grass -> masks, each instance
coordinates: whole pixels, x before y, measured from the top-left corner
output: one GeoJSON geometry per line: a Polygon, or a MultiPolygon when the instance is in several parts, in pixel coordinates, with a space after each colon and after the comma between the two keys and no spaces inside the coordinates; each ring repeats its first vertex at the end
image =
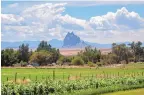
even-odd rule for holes
{"type": "Polygon", "coordinates": [[[121,91],[112,93],[104,94],[102,95],[144,95],[144,88],[142,88],[140,89],[131,90],[125,91],[121,91]]]}
{"type": "MultiPolygon", "coordinates": [[[[91,89],[84,89],[76,91],[72,91],[74,92],[63,94],[66,95],[124,95],[122,94],[116,94],[120,92],[123,93],[123,92],[126,93],[128,91],[130,91],[134,89],[143,89],[144,85],[144,84],[141,84],[137,85],[130,85],[132,86],[124,85],[119,85],[104,87],[96,89],[91,88],[93,89],[89,88],[91,89]]],[[[132,95],[130,94],[123,94],[126,95],[132,95]]],[[[136,95],[140,95],[138,94],[133,94],[136,95]]],[[[136,92],[138,92],[137,90],[136,92]]]]}
{"type": "Polygon", "coordinates": [[[142,76],[144,73],[144,64],[140,63],[138,65],[138,63],[136,64],[130,64],[126,65],[126,67],[125,68],[119,67],[114,68],[112,67],[102,67],[98,69],[94,68],[36,68],[38,69],[34,68],[3,68],[1,69],[2,73],[1,72],[2,76],[2,82],[4,82],[8,80],[14,80],[15,74],[16,72],[17,74],[17,78],[23,79],[24,77],[27,78],[28,78],[34,81],[34,79],[35,81],[37,76],[37,80],[42,80],[44,78],[48,77],[53,78],[53,72],[55,69],[55,79],[68,79],[69,76],[81,76],[82,78],[89,77],[93,76],[94,77],[100,78],[118,76],[142,76]]]}

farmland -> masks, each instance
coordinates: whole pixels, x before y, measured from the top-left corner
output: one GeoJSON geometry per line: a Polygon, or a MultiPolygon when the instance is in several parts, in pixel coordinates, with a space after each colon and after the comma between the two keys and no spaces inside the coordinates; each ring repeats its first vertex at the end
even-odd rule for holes
{"type": "Polygon", "coordinates": [[[108,67],[92,68],[88,67],[78,68],[69,68],[71,67],[67,68],[36,68],[38,69],[34,68],[2,68],[2,82],[6,81],[7,79],[12,80],[14,79],[15,75],[16,72],[17,74],[17,78],[23,79],[24,77],[27,78],[32,79],[30,80],[35,80],[36,76],[38,80],[40,80],[44,78],[48,77],[52,78],[53,72],[54,70],[55,72],[55,78],[58,79],[64,79],[62,78],[67,79],[69,76],[74,77],[79,76],[83,77],[81,78],[88,77],[92,76],[100,78],[116,76],[141,76],[143,74],[144,70],[144,64],[140,63],[142,64],[129,64],[125,66],[125,69],[123,66],[113,67],[108,67]]]}
{"type": "Polygon", "coordinates": [[[3,95],[7,95],[7,93],[24,93],[28,95],[32,95],[32,93],[35,95],[39,95],[39,93],[43,93],[43,95],[46,95],[46,93],[52,94],[63,95],[73,95],[74,92],[75,94],[76,95],[87,95],[87,94],[91,95],[95,95],[104,93],[113,92],[124,90],[129,90],[137,88],[143,88],[144,86],[144,64],[142,63],[138,63],[136,64],[132,63],[125,66],[109,67],[90,68],[90,67],[69,68],[41,68],[40,67],[36,69],[37,68],[2,68],[2,91],[3,95]],[[7,92],[6,93],[7,89],[11,90],[7,92]],[[25,81],[25,80],[29,80],[30,81],[25,81]]]}

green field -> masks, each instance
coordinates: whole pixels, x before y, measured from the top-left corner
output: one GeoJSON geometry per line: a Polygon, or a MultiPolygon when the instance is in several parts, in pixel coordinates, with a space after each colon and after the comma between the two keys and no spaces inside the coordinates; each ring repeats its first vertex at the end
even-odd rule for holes
{"type": "Polygon", "coordinates": [[[68,79],[68,77],[79,77],[83,78],[88,77],[105,78],[113,77],[130,76],[140,76],[144,75],[144,64],[140,63],[138,64],[127,64],[124,69],[123,66],[117,67],[101,67],[97,69],[95,68],[36,68],[38,69],[34,68],[2,68],[2,82],[6,81],[7,80],[14,80],[15,74],[16,72],[17,74],[17,78],[23,79],[24,77],[34,81],[36,78],[37,76],[37,80],[40,80],[47,77],[52,78],[53,76],[53,71],[55,71],[55,79],[68,79]]]}
{"type": "Polygon", "coordinates": [[[123,66],[103,67],[95,68],[86,67],[88,68],[81,68],[83,67],[77,68],[40,68],[42,67],[36,68],[2,68],[2,91],[3,95],[7,95],[9,93],[19,93],[18,95],[20,95],[20,93],[28,93],[27,95],[31,95],[30,93],[38,93],[36,94],[34,95],[40,95],[39,93],[43,93],[43,95],[47,93],[50,93],[50,95],[55,95],[53,94],[60,95],[65,95],[63,94],[70,95],[94,95],[106,93],[109,93],[108,95],[142,95],[140,94],[135,94],[132,92],[127,92],[129,94],[123,94],[124,92],[110,93],[111,92],[122,91],[134,89],[139,88],[143,88],[144,86],[144,64],[142,63],[138,63],[136,64],[132,63],[127,65],[123,66]],[[53,92],[53,88],[54,90],[56,92],[53,92]],[[10,92],[9,91],[10,88],[10,92]]]}
{"type": "Polygon", "coordinates": [[[121,91],[112,93],[104,94],[102,95],[144,95],[144,88],[140,89],[133,90],[125,91],[121,91]]]}

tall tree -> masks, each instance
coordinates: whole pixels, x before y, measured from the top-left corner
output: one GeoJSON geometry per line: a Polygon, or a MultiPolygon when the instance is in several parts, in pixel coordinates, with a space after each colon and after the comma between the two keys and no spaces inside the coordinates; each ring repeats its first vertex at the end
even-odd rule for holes
{"type": "Polygon", "coordinates": [[[29,58],[29,46],[30,45],[26,44],[27,45],[23,44],[19,46],[19,51],[18,49],[19,53],[19,58],[21,61],[28,62],[29,58]]]}
{"type": "Polygon", "coordinates": [[[37,51],[43,50],[50,51],[51,51],[52,48],[50,44],[47,43],[47,41],[41,41],[39,45],[38,46],[37,51]]]}
{"type": "Polygon", "coordinates": [[[139,61],[140,58],[143,54],[143,48],[140,46],[142,46],[142,42],[138,41],[139,42],[133,42],[130,44],[129,44],[134,57],[134,61],[136,62],[139,61]]]}
{"type": "Polygon", "coordinates": [[[114,43],[112,45],[112,53],[116,55],[115,58],[116,62],[119,63],[121,62],[119,61],[125,60],[127,64],[129,62],[129,58],[131,54],[128,47],[127,48],[125,44],[120,44],[118,45],[114,43]]]}

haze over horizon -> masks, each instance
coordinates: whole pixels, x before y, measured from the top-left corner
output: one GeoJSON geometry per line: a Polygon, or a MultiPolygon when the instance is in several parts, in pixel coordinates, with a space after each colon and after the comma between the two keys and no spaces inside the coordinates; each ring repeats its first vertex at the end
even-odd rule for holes
{"type": "Polygon", "coordinates": [[[101,2],[87,1],[83,2],[81,1],[77,2],[73,1],[69,2],[68,1],[58,2],[46,2],[35,1],[31,2],[27,1],[2,1],[1,20],[1,32],[1,41],[13,42],[26,41],[39,41],[44,40],[49,41],[53,39],[63,40],[67,33],[69,32],[73,32],[77,35],[83,40],[89,42],[106,44],[110,44],[114,42],[126,42],[139,41],[144,42],[144,13],[143,15],[144,8],[144,4],[143,2],[139,3],[133,3],[127,2],[127,4],[123,3],[114,3],[117,1],[109,2],[101,2]]]}

